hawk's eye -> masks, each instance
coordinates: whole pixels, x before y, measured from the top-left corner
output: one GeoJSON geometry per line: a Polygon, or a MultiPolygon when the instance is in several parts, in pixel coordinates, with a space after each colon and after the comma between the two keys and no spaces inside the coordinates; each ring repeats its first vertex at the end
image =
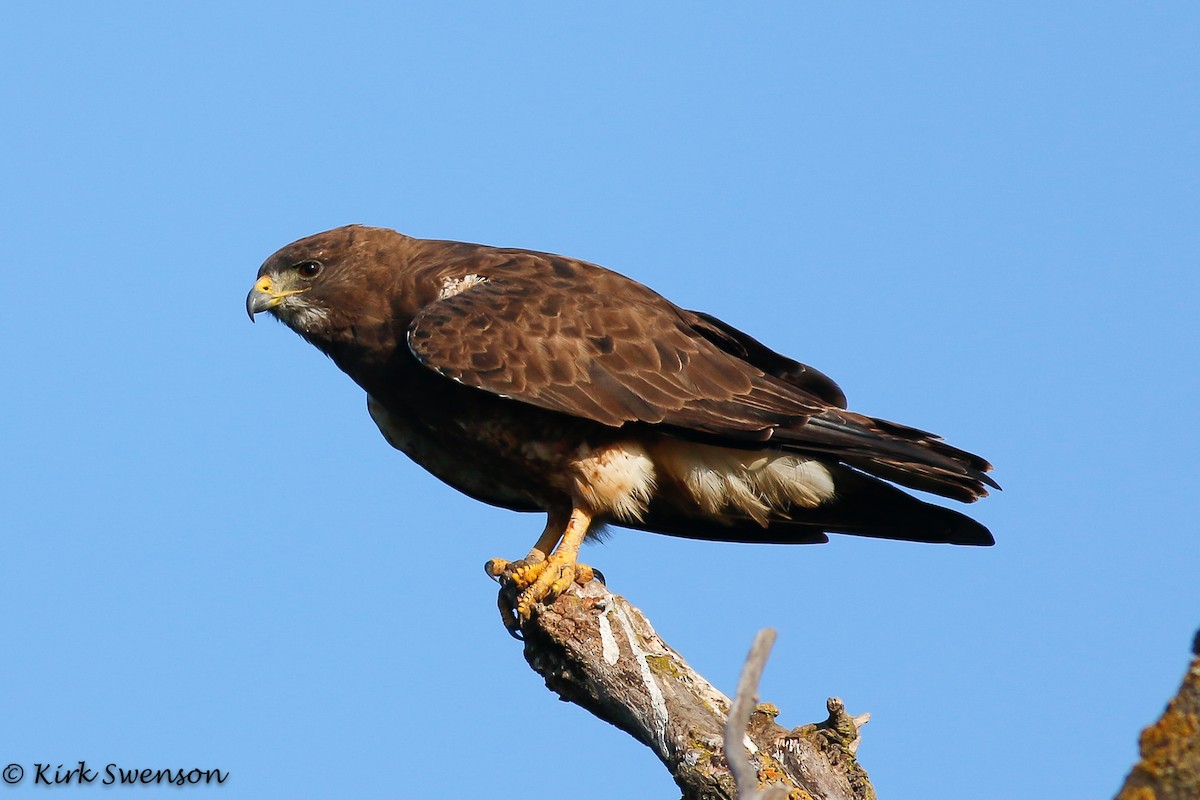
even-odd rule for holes
{"type": "Polygon", "coordinates": [[[322,266],[320,262],[314,261],[306,261],[296,265],[296,269],[304,278],[315,278],[321,272],[322,266]]]}

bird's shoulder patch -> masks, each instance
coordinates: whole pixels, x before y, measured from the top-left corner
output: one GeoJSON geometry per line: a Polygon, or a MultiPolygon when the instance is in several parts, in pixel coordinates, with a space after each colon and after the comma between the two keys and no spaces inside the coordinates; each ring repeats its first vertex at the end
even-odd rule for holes
{"type": "Polygon", "coordinates": [[[438,295],[438,300],[444,300],[454,296],[474,286],[488,282],[487,277],[474,273],[470,273],[460,277],[449,276],[442,279],[438,295]]]}

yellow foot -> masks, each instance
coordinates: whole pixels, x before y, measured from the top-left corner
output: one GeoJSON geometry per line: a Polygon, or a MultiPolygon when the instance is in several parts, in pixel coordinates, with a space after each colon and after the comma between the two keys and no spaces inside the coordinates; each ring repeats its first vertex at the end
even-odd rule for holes
{"type": "Polygon", "coordinates": [[[502,583],[514,586],[518,589],[524,589],[534,583],[546,567],[546,558],[539,553],[534,552],[524,559],[511,562],[504,559],[497,558],[489,560],[484,567],[486,573],[493,578],[502,583]]]}
{"type": "Polygon", "coordinates": [[[538,558],[541,553],[531,553],[529,557],[513,562],[498,558],[488,561],[484,567],[486,573],[501,584],[498,600],[500,614],[507,630],[517,638],[521,625],[532,617],[534,607],[539,603],[552,600],[568,588],[573,582],[583,585],[597,578],[603,579],[597,571],[587,565],[571,562],[565,557],[538,558]]]}
{"type": "MultiPolygon", "coordinates": [[[[524,622],[532,617],[534,608],[538,604],[551,601],[574,583],[586,584],[596,576],[592,568],[555,553],[543,562],[539,563],[535,579],[529,584],[525,586],[517,598],[515,610],[520,621],[524,622]]],[[[514,585],[521,588],[514,579],[514,585]]]]}

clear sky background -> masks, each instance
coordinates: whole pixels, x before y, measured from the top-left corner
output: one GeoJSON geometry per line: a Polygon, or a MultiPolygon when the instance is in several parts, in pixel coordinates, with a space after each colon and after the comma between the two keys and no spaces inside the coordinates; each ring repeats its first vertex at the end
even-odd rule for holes
{"type": "MultiPolygon", "coordinates": [[[[1199,620],[1196,312],[1200,259],[1200,7],[1195,3],[686,3],[359,3],[7,3],[0,38],[3,401],[0,762],[220,768],[232,773],[225,787],[182,791],[229,798],[453,796],[477,791],[510,798],[674,798],[677,790],[648,749],[547,692],[499,623],[484,560],[525,553],[543,521],[478,504],[439,484],[386,445],[365,413],[363,392],[282,325],[247,322],[243,302],[260,262],[291,239],[355,221],[413,234],[564,252],[628,273],[685,306],[711,312],[838,379],[855,409],[935,431],[993,461],[1004,490],[970,509],[998,538],[990,551],[840,538],[825,546],[791,548],[691,542],[623,530],[585,553],[695,667],[728,693],[755,630],[771,624],[780,635],[761,690],[789,727],[823,718],[827,695],[873,715],[858,755],[883,798],[1111,797],[1135,759],[1137,737],[1177,688],[1199,620]]],[[[32,796],[31,777],[0,796],[32,796]]]]}

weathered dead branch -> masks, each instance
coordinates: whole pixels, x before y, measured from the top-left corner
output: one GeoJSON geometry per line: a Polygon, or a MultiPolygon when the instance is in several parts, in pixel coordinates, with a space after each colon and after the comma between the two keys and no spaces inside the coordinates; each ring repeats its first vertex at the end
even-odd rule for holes
{"type": "MultiPolygon", "coordinates": [[[[729,800],[740,797],[726,748],[725,725],[731,711],[730,700],[690,667],[685,660],[659,637],[643,614],[623,598],[610,592],[595,580],[556,599],[522,628],[526,659],[556,694],[623,730],[651,749],[669,769],[686,800],[729,800]]],[[[767,652],[760,650],[747,667],[758,671],[740,692],[749,709],[747,725],[737,721],[751,777],[742,783],[784,787],[782,796],[794,800],[870,800],[875,792],[854,756],[865,715],[852,719],[837,698],[828,700],[829,720],[788,731],[774,722],[778,709],[768,703],[754,707],[752,700],[767,652]]]]}

